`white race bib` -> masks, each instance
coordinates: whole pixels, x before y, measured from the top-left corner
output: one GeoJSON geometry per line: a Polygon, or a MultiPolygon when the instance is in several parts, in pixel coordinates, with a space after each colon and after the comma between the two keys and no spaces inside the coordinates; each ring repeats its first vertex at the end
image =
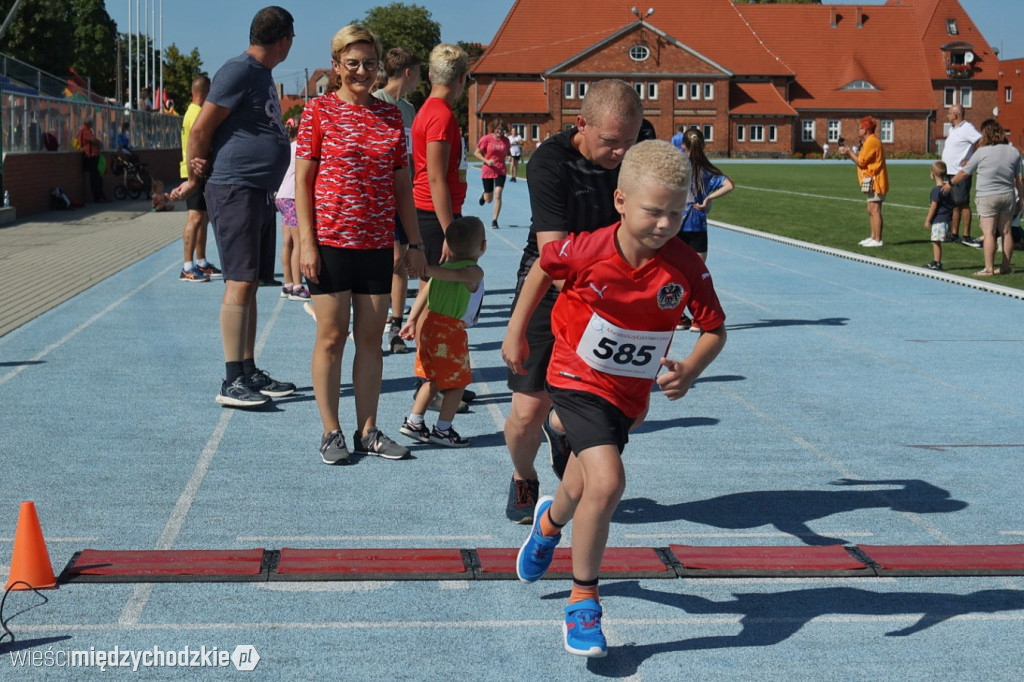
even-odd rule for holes
{"type": "Polygon", "coordinates": [[[661,358],[665,356],[673,338],[674,331],[640,331],[624,329],[617,326],[604,319],[594,312],[578,344],[576,352],[589,366],[598,371],[615,375],[637,378],[654,379],[659,371],[661,358]]]}

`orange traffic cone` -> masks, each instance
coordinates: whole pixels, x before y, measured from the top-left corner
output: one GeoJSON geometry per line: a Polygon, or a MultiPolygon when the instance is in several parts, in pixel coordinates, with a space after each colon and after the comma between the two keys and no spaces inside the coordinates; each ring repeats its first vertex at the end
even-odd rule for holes
{"type": "Polygon", "coordinates": [[[26,501],[21,504],[18,523],[16,531],[8,581],[5,589],[21,590],[55,588],[57,584],[33,501],[26,501]]]}

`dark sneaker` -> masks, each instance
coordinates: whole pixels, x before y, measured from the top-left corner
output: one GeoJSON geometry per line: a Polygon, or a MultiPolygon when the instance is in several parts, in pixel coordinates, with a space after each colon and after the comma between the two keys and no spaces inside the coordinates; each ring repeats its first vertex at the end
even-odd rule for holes
{"type": "Polygon", "coordinates": [[[430,443],[431,430],[423,424],[417,427],[406,418],[400,428],[400,433],[406,436],[423,443],[430,443]]]}
{"type": "Polygon", "coordinates": [[[571,454],[571,449],[565,433],[557,430],[552,426],[551,421],[552,410],[547,417],[542,425],[542,429],[550,447],[550,462],[553,470],[557,477],[561,480],[571,454]]]}
{"type": "Polygon", "coordinates": [[[692,320],[688,316],[683,314],[680,319],[676,326],[676,330],[680,330],[681,331],[690,329],[692,325],[692,320]]]}
{"type": "Polygon", "coordinates": [[[567,652],[576,655],[595,658],[607,655],[607,643],[601,628],[601,618],[603,614],[603,610],[598,600],[588,599],[565,606],[565,621],[563,625],[564,647],[567,652]]]}
{"type": "Polygon", "coordinates": [[[260,407],[270,402],[270,398],[260,393],[254,388],[246,377],[240,376],[231,382],[223,381],[220,393],[215,397],[216,402],[222,405],[231,407],[248,408],[260,407]]]}
{"type": "Polygon", "coordinates": [[[925,267],[930,270],[941,271],[943,270],[942,264],[940,262],[932,260],[934,261],[929,262],[925,267]]]}
{"type": "Polygon", "coordinates": [[[500,229],[499,225],[497,221],[498,220],[492,220],[491,227],[494,229],[500,229]]]}
{"type": "Polygon", "coordinates": [[[359,429],[354,434],[354,453],[362,455],[371,455],[393,460],[400,460],[408,457],[409,453],[408,449],[398,444],[383,434],[380,430],[375,428],[366,437],[361,437],[359,429]]]}
{"type": "Polygon", "coordinates": [[[280,298],[288,299],[291,294],[291,288],[286,285],[282,285],[280,294],[280,298]]]}
{"type": "Polygon", "coordinates": [[[290,292],[289,291],[288,299],[294,301],[306,301],[310,300],[310,295],[307,289],[301,285],[294,285],[290,292]]]}
{"type": "Polygon", "coordinates": [[[179,281],[198,282],[210,282],[210,277],[202,272],[194,266],[188,270],[181,270],[179,276],[179,281]]]}
{"type": "Polygon", "coordinates": [[[222,278],[222,271],[211,263],[208,263],[204,266],[196,265],[195,268],[210,278],[222,278]]]}
{"type": "Polygon", "coordinates": [[[429,442],[447,447],[458,448],[466,447],[471,444],[471,440],[462,437],[451,427],[443,431],[434,426],[430,433],[429,442]]]}
{"type": "Polygon", "coordinates": [[[409,350],[407,345],[403,339],[399,335],[399,328],[393,326],[387,330],[389,351],[393,354],[405,353],[409,350]]]}
{"type": "Polygon", "coordinates": [[[293,383],[277,381],[270,377],[268,373],[262,370],[258,370],[249,377],[249,381],[253,388],[264,395],[275,398],[291,395],[297,389],[293,383]]]}
{"type": "Polygon", "coordinates": [[[506,513],[507,518],[518,524],[529,524],[533,522],[533,513],[539,494],[539,480],[518,480],[513,477],[510,484],[506,513]]]}
{"type": "Polygon", "coordinates": [[[977,239],[970,237],[964,237],[959,241],[962,245],[977,249],[981,249],[983,246],[982,240],[977,239]]]}
{"type": "Polygon", "coordinates": [[[561,533],[553,537],[544,537],[540,527],[540,518],[553,503],[554,498],[550,496],[544,496],[538,500],[534,511],[531,531],[518,553],[516,567],[518,577],[522,582],[532,583],[544,576],[550,565],[553,558],[554,551],[562,537],[561,533]]]}
{"type": "Polygon", "coordinates": [[[956,243],[960,242],[960,237],[959,235],[955,233],[951,233],[948,237],[946,241],[950,243],[956,243]]]}
{"type": "Polygon", "coordinates": [[[347,448],[342,432],[339,430],[334,430],[323,436],[319,450],[322,462],[329,465],[343,464],[347,464],[350,453],[347,448]]]}
{"type": "Polygon", "coordinates": [[[477,393],[469,389],[463,389],[462,402],[470,403],[474,401],[477,397],[477,393]]]}

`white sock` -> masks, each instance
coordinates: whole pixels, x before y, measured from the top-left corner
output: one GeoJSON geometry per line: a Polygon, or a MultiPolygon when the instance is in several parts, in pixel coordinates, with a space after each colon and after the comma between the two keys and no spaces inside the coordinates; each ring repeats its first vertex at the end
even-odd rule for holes
{"type": "Polygon", "coordinates": [[[424,414],[418,414],[412,413],[407,417],[407,421],[412,425],[416,427],[421,427],[424,423],[424,414]]]}
{"type": "Polygon", "coordinates": [[[439,420],[435,422],[435,428],[440,431],[444,432],[451,428],[453,422],[449,421],[445,421],[439,420]]]}
{"type": "Polygon", "coordinates": [[[199,267],[207,267],[208,265],[208,261],[204,258],[196,260],[196,265],[199,267]]]}
{"type": "Polygon", "coordinates": [[[187,272],[188,271],[193,268],[193,262],[191,261],[185,261],[183,266],[183,270],[187,272]]]}

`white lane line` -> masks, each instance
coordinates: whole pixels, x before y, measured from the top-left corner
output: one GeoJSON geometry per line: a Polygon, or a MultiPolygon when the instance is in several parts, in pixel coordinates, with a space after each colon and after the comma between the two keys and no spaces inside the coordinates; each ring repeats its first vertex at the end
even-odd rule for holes
{"type": "MultiPolygon", "coordinates": [[[[833,196],[769,188],[758,187],[744,184],[741,189],[797,196],[810,198],[823,199],[830,201],[843,201],[861,204],[865,202],[864,198],[855,198],[839,196],[833,196]]],[[[905,205],[887,201],[885,207],[895,207],[911,209],[926,212],[927,208],[921,205],[905,205]]]]}
{"type": "Polygon", "coordinates": [[[819,533],[793,533],[771,532],[723,532],[689,533],[670,532],[641,534],[626,534],[622,537],[629,539],[670,539],[677,538],[681,539],[754,538],[780,538],[828,536],[833,537],[839,536],[844,537],[874,537],[872,532],[851,532],[823,530],[819,533]]]}
{"type": "MultiPolygon", "coordinates": [[[[238,412],[233,409],[221,408],[221,415],[172,511],[163,531],[158,539],[154,549],[161,550],[172,549],[178,537],[221,443],[232,417],[238,412]]],[[[133,591],[127,600],[118,620],[123,626],[138,624],[155,584],[139,584],[133,591]]],[[[280,297],[255,345],[255,354],[258,359],[286,301],[280,297]]]]}
{"type": "Polygon", "coordinates": [[[337,536],[237,536],[236,541],[240,543],[279,543],[283,542],[302,543],[345,542],[393,542],[414,541],[445,542],[484,541],[493,539],[493,535],[380,535],[374,536],[341,535],[337,536]]]}
{"type": "Polygon", "coordinates": [[[128,300],[156,281],[166,276],[168,272],[176,268],[177,263],[157,273],[142,284],[111,303],[100,311],[70,331],[61,338],[47,346],[33,357],[16,367],[0,378],[0,385],[2,385],[57,349],[128,300]]]}
{"type": "Polygon", "coordinates": [[[366,592],[384,590],[394,585],[396,581],[294,581],[272,581],[264,583],[255,583],[258,589],[270,591],[285,592],[366,592]]]}

